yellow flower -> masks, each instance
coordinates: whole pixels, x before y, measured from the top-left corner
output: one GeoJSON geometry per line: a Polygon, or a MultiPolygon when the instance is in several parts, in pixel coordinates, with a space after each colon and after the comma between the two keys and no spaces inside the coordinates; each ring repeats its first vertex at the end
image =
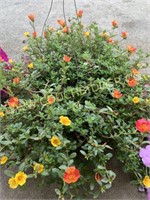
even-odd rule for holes
{"type": "Polygon", "coordinates": [[[89,37],[90,33],[91,32],[86,32],[85,31],[84,36],[89,37]]]}
{"type": "Polygon", "coordinates": [[[140,98],[136,97],[135,96],[132,100],[134,104],[136,104],[140,102],[140,98]]]}
{"type": "Polygon", "coordinates": [[[55,147],[59,146],[60,144],[61,146],[61,142],[58,137],[54,136],[53,136],[50,141],[51,141],[51,144],[55,147]]]}
{"type": "Polygon", "coordinates": [[[137,67],[140,67],[142,65],[139,63],[137,63],[137,67]]]}
{"type": "Polygon", "coordinates": [[[10,188],[14,189],[18,187],[18,183],[17,183],[15,178],[13,177],[8,180],[8,185],[9,183],[10,188]]]}
{"type": "Polygon", "coordinates": [[[150,180],[149,176],[145,176],[143,180],[144,187],[145,186],[149,188],[150,188],[150,180]]]}
{"type": "Polygon", "coordinates": [[[28,46],[24,46],[23,49],[25,51],[29,50],[28,49],[28,46]]]}
{"type": "Polygon", "coordinates": [[[3,111],[0,111],[0,117],[4,117],[4,115],[5,115],[3,111]]]}
{"type": "Polygon", "coordinates": [[[14,62],[13,61],[12,59],[9,59],[9,62],[10,64],[14,62]]]}
{"type": "Polygon", "coordinates": [[[71,120],[67,117],[61,116],[60,116],[59,120],[60,118],[59,122],[64,125],[67,126],[69,126],[71,124],[71,120]]]}
{"type": "Polygon", "coordinates": [[[29,32],[24,32],[24,36],[28,37],[29,36],[29,32]]]}
{"type": "Polygon", "coordinates": [[[0,164],[2,165],[6,163],[8,159],[8,157],[6,156],[2,156],[0,159],[0,164]]]}
{"type": "Polygon", "coordinates": [[[108,38],[108,34],[106,32],[102,32],[101,35],[103,38],[108,38]]]}
{"type": "Polygon", "coordinates": [[[34,67],[33,64],[34,63],[30,63],[29,65],[28,63],[28,68],[32,69],[34,67]]]}
{"type": "Polygon", "coordinates": [[[34,166],[34,170],[38,172],[36,173],[40,173],[44,170],[44,166],[42,164],[36,163],[34,166]]]}
{"type": "Polygon", "coordinates": [[[23,172],[18,172],[15,176],[15,180],[17,184],[21,186],[25,184],[26,183],[27,175],[23,172]]]}

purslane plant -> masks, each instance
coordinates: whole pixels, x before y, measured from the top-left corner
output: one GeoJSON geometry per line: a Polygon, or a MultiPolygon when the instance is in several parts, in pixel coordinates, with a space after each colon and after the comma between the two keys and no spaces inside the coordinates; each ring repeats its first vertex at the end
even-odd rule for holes
{"type": "Polygon", "coordinates": [[[23,47],[24,54],[20,62],[11,61],[1,49],[0,66],[1,80],[1,101],[0,114],[2,129],[0,139],[1,148],[0,153],[0,164],[7,167],[16,166],[17,171],[5,170],[5,174],[10,177],[8,181],[10,188],[15,189],[24,185],[29,178],[35,178],[40,175],[45,177],[45,181],[49,176],[49,182],[58,182],[58,187],[55,191],[59,199],[70,198],[79,198],[78,191],[82,185],[87,186],[85,194],[92,194],[94,198],[98,197],[100,193],[110,188],[116,175],[112,170],[108,169],[107,165],[114,152],[118,159],[124,163],[124,168],[125,172],[131,173],[138,184],[150,187],[147,183],[148,173],[145,179],[145,169],[140,158],[140,156],[147,167],[148,160],[142,152],[148,150],[149,146],[142,150],[139,158],[139,152],[140,148],[148,144],[147,135],[150,130],[150,121],[148,118],[150,99],[149,86],[150,76],[140,74],[140,69],[147,67],[146,60],[148,56],[130,44],[123,45],[129,34],[125,31],[122,32],[120,41],[116,39],[116,31],[119,23],[116,20],[112,21],[112,32],[108,33],[99,29],[96,23],[92,23],[90,26],[86,27],[81,23],[81,18],[83,14],[83,10],[79,10],[75,18],[71,19],[67,22],[61,19],[57,21],[60,27],[57,29],[50,27],[45,28],[44,37],[38,36],[34,25],[35,19],[35,15],[31,13],[28,17],[34,29],[34,33],[25,32],[24,34],[27,39],[27,45],[23,47]],[[32,169],[32,173],[28,174],[28,169],[32,169]],[[96,186],[100,186],[98,190],[96,186]]]}

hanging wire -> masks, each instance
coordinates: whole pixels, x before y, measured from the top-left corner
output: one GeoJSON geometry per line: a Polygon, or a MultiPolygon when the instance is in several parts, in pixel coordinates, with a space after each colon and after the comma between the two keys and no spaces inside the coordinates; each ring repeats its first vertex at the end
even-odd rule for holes
{"type": "Polygon", "coordinates": [[[52,0],[51,3],[47,16],[43,25],[41,36],[43,35],[44,30],[46,26],[47,21],[51,13],[53,5],[54,0],[52,0]]]}
{"type": "Polygon", "coordinates": [[[74,0],[75,11],[77,15],[78,8],[77,10],[77,5],[76,0],[74,0]]]}
{"type": "Polygon", "coordinates": [[[67,22],[65,12],[65,0],[63,0],[63,13],[64,19],[66,23],[67,26],[67,22]]]}

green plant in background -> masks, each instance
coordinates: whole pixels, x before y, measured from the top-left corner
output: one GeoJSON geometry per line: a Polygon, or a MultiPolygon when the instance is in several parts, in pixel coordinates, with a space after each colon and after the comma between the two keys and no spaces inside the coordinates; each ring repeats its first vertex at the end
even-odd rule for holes
{"type": "Polygon", "coordinates": [[[118,22],[114,20],[112,23],[112,30],[110,33],[100,30],[95,22],[86,27],[80,22],[84,11],[78,10],[77,16],[67,22],[61,19],[57,21],[61,28],[55,29],[51,27],[46,27],[44,33],[44,38],[38,35],[34,25],[35,17],[34,13],[28,16],[34,29],[32,34],[25,32],[27,40],[27,44],[23,49],[25,53],[21,61],[17,62],[10,60],[6,62],[1,56],[1,66],[0,71],[2,79],[1,86],[1,91],[4,90],[8,97],[1,101],[0,114],[2,129],[0,139],[0,163],[9,167],[15,166],[15,171],[5,170],[5,174],[10,177],[8,181],[10,187],[14,189],[25,184],[29,178],[35,178],[40,175],[47,180],[47,177],[51,183],[58,182],[58,187],[55,191],[59,199],[70,198],[79,198],[78,191],[83,185],[86,193],[92,194],[94,198],[98,197],[100,193],[111,187],[112,183],[116,176],[114,172],[107,168],[107,165],[114,152],[119,160],[123,163],[125,172],[131,173],[138,184],[143,184],[142,181],[145,175],[145,167],[143,166],[138,154],[141,147],[150,142],[147,139],[147,134],[150,130],[150,122],[148,119],[150,100],[149,85],[150,77],[147,75],[141,75],[139,70],[148,66],[146,62],[148,55],[128,44],[126,48],[120,46],[120,42],[125,41],[129,33],[122,31],[120,41],[116,39],[116,35],[115,30],[118,26],[118,22]],[[30,175],[28,169],[32,169],[30,175]]]}

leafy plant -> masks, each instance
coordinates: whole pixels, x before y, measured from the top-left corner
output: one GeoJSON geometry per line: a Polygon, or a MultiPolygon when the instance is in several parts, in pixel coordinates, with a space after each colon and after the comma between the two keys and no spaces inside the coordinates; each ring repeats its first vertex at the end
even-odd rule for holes
{"type": "Polygon", "coordinates": [[[147,136],[149,128],[142,130],[135,127],[135,122],[142,118],[148,118],[149,107],[150,103],[149,86],[150,77],[147,75],[141,75],[139,70],[148,66],[146,61],[148,55],[130,45],[123,43],[127,37],[127,32],[121,32],[122,39],[117,40],[115,31],[119,25],[117,21],[112,21],[112,32],[109,33],[99,29],[96,23],[93,23],[86,28],[81,22],[83,11],[80,11],[75,18],[71,19],[67,22],[62,20],[57,20],[61,28],[55,29],[49,27],[45,28],[44,37],[38,36],[34,25],[35,15],[29,15],[30,22],[34,29],[32,34],[25,32],[27,39],[27,45],[23,48],[25,53],[21,60],[17,62],[11,60],[7,61],[2,56],[0,65],[1,83],[1,92],[6,93],[2,98],[2,103],[0,109],[0,113],[2,129],[0,139],[1,148],[0,150],[1,164],[6,164],[7,167],[14,166],[18,166],[18,173],[12,172],[6,169],[5,174],[10,177],[9,182],[10,187],[14,189],[25,184],[27,178],[36,178],[39,174],[47,179],[50,175],[50,182],[56,182],[60,185],[55,191],[59,199],[79,197],[78,191],[82,185],[87,186],[86,190],[96,198],[107,189],[109,189],[116,175],[113,171],[107,169],[107,164],[115,151],[119,160],[123,163],[125,172],[131,173],[140,185],[145,173],[145,169],[142,164],[138,155],[140,147],[147,143],[147,136]],[[33,173],[29,174],[25,174],[29,168],[33,168],[33,173]],[[99,190],[95,192],[96,185],[99,186],[99,190]]]}

